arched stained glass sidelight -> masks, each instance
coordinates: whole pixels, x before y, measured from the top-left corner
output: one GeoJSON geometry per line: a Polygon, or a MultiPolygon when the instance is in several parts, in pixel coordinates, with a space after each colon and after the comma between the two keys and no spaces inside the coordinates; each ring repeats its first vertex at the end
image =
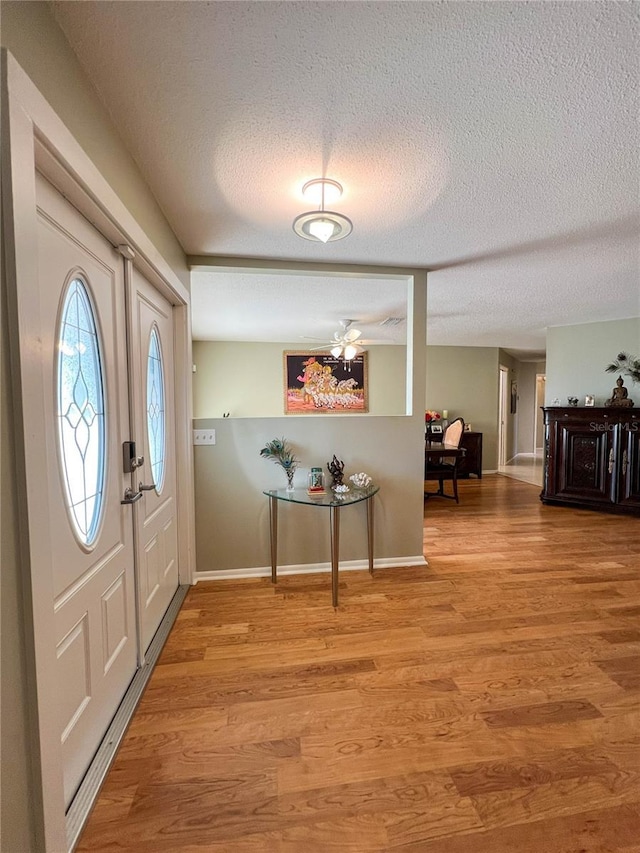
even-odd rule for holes
{"type": "Polygon", "coordinates": [[[156,492],[160,493],[164,484],[165,466],[165,416],[164,371],[159,337],[155,325],[150,334],[147,368],[147,424],[150,465],[156,492]]]}
{"type": "Polygon", "coordinates": [[[82,544],[89,547],[97,537],[103,503],[106,460],[104,385],[100,344],[94,314],[86,285],[80,278],[74,278],[67,287],[60,320],[57,383],[57,423],[67,507],[75,534],[82,544]]]}

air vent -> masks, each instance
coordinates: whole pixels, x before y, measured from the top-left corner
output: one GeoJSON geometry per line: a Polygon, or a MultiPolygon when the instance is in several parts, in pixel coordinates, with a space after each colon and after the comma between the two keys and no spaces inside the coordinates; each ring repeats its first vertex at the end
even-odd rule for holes
{"type": "Polygon", "coordinates": [[[388,317],[378,324],[384,327],[397,326],[405,322],[405,317],[388,317]]]}

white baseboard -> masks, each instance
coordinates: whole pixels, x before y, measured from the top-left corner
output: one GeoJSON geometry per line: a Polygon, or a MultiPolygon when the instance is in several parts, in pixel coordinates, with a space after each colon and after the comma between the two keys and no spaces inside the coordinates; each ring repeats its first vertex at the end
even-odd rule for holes
{"type": "Polygon", "coordinates": [[[482,473],[484,474],[482,475],[489,474],[493,474],[498,473],[498,469],[483,469],[482,473]]]}
{"type": "MultiPolygon", "coordinates": [[[[195,572],[194,577],[194,584],[201,581],[214,580],[239,579],[262,577],[271,577],[271,566],[263,567],[248,567],[215,571],[195,572]]],[[[390,558],[381,558],[374,560],[374,570],[400,567],[423,566],[429,565],[423,554],[418,556],[390,558]]],[[[331,566],[329,562],[310,564],[297,564],[286,566],[278,566],[277,572],[279,576],[318,573],[331,573],[331,566]]],[[[348,561],[341,561],[339,565],[339,572],[361,570],[368,570],[368,561],[363,559],[348,561]]]]}

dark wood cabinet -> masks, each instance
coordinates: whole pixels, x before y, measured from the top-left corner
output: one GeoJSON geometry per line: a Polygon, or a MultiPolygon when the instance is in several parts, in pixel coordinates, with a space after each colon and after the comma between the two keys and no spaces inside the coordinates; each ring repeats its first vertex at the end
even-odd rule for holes
{"type": "Polygon", "coordinates": [[[458,478],[467,478],[472,474],[476,475],[478,478],[482,478],[482,442],[483,434],[478,432],[467,431],[462,434],[460,445],[465,451],[465,455],[459,459],[458,466],[458,478]]]}
{"type": "Polygon", "coordinates": [[[545,467],[541,500],[545,503],[564,503],[610,511],[640,514],[640,409],[548,407],[544,411],[545,433],[545,467]]]}

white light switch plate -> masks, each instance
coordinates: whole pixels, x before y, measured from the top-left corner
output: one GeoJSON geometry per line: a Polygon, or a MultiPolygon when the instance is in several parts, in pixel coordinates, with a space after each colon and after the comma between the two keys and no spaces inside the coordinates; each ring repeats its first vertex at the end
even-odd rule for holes
{"type": "Polygon", "coordinates": [[[197,429],[193,431],[193,445],[216,445],[216,433],[215,429],[197,429]]]}

